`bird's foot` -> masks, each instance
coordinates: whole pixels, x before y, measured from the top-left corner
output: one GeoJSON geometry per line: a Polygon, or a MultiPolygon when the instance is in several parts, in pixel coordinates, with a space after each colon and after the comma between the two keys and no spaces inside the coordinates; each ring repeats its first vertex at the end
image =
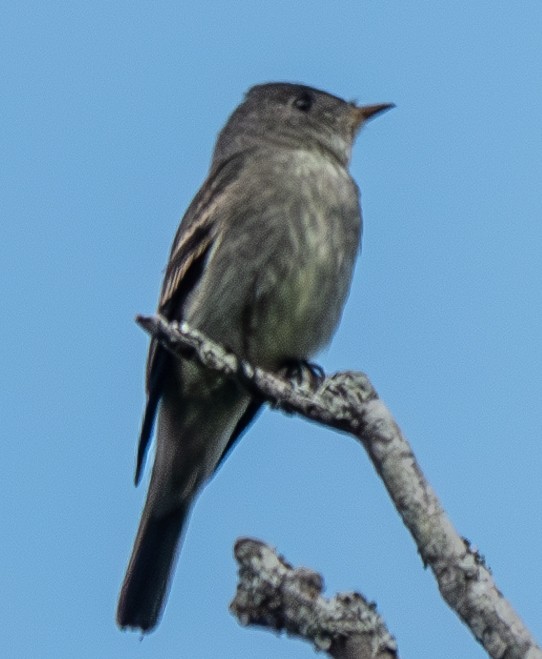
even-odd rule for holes
{"type": "Polygon", "coordinates": [[[304,360],[292,360],[285,361],[281,374],[287,379],[298,386],[305,386],[313,390],[317,389],[321,385],[325,378],[325,374],[323,369],[320,365],[304,360]]]}

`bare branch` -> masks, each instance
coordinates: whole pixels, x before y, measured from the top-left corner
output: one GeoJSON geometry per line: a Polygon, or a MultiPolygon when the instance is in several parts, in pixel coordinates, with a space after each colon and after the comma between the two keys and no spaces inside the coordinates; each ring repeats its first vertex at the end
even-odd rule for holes
{"type": "Polygon", "coordinates": [[[383,623],[374,606],[357,593],[340,594],[328,600],[322,597],[323,581],[320,575],[305,568],[293,568],[269,546],[257,540],[245,538],[238,540],[235,546],[235,555],[239,565],[239,582],[235,598],[230,605],[230,609],[243,625],[258,625],[278,631],[285,631],[290,635],[300,637],[312,643],[315,649],[326,652],[335,659],[398,659],[396,644],[383,623]]]}
{"type": "Polygon", "coordinates": [[[476,638],[493,659],[542,659],[542,651],[520,619],[498,589],[479,554],[471,549],[469,542],[458,535],[424,476],[407,441],[402,435],[390,412],[379,398],[367,377],[363,373],[343,372],[326,378],[316,386],[308,379],[298,387],[278,376],[261,370],[236,357],[198,332],[190,329],[186,323],[169,323],[160,317],[138,317],[137,322],[172,352],[186,357],[187,353],[194,353],[202,364],[239,380],[249,389],[266,398],[273,406],[352,434],[361,442],[382,479],[399,513],[414,539],[425,565],[430,566],[437,580],[440,591],[447,603],[469,627],[476,638]]]}

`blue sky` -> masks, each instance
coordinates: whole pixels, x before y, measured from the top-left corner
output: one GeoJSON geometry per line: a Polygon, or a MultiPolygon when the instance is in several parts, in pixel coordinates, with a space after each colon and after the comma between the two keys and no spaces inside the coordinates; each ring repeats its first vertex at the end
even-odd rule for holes
{"type": "Polygon", "coordinates": [[[242,629],[226,610],[237,582],[231,548],[237,536],[252,535],[275,545],[292,562],[323,572],[328,591],[359,590],[377,602],[405,658],[429,659],[486,656],[443,602],[362,449],[346,436],[268,410],[261,416],[199,499],[189,525],[165,615],[157,631],[145,639],[118,631],[113,621],[116,598],[137,525],[148,475],[137,491],[132,484],[135,448],[142,410],[146,336],[133,322],[134,315],[154,311],[163,269],[178,220],[205,176],[216,132],[251,84],[274,80],[300,81],[361,102],[396,102],[397,108],[371,123],[357,141],[351,171],[361,187],[365,224],[363,252],[340,328],[331,347],[318,359],[327,370],[365,370],[412,444],[423,469],[459,531],[483,552],[499,586],[538,638],[542,637],[540,610],[542,368],[542,162],[541,7],[540,1],[451,3],[373,1],[251,2],[22,2],[1,9],[1,182],[0,274],[1,278],[0,405],[3,433],[0,466],[2,655],[7,657],[80,658],[212,657],[265,659],[314,656],[309,646],[257,630],[242,629]]]}

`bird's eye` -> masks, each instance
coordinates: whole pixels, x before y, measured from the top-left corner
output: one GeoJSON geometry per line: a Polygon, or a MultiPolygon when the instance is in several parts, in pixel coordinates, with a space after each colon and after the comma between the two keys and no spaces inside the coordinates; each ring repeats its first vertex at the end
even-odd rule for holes
{"type": "Polygon", "coordinates": [[[314,100],[312,95],[308,92],[303,92],[295,98],[293,105],[299,110],[303,112],[307,112],[311,109],[314,100]]]}

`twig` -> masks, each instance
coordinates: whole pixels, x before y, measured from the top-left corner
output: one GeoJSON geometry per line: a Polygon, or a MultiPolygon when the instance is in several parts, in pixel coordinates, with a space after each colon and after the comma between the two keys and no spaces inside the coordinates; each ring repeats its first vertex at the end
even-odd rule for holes
{"type": "Polygon", "coordinates": [[[237,541],[235,547],[235,556],[239,565],[239,581],[235,598],[230,605],[230,609],[243,625],[258,625],[278,631],[285,631],[290,635],[300,637],[311,642],[316,650],[323,651],[335,659],[398,659],[396,644],[374,606],[357,593],[340,594],[328,600],[322,597],[323,581],[320,575],[306,568],[293,568],[269,546],[257,540],[245,538],[237,541]]]}
{"type": "Polygon", "coordinates": [[[200,362],[207,367],[239,379],[244,385],[269,401],[273,406],[352,434],[362,443],[389,493],[395,506],[414,539],[424,563],[432,569],[444,599],[466,624],[493,659],[542,659],[542,651],[513,609],[497,588],[481,557],[455,530],[418,465],[411,449],[387,408],[379,398],[367,377],[363,373],[346,372],[327,377],[315,387],[308,379],[299,387],[278,376],[254,367],[230,353],[184,323],[170,323],[158,317],[137,317],[137,322],[173,353],[182,356],[194,350],[200,362]]]}

